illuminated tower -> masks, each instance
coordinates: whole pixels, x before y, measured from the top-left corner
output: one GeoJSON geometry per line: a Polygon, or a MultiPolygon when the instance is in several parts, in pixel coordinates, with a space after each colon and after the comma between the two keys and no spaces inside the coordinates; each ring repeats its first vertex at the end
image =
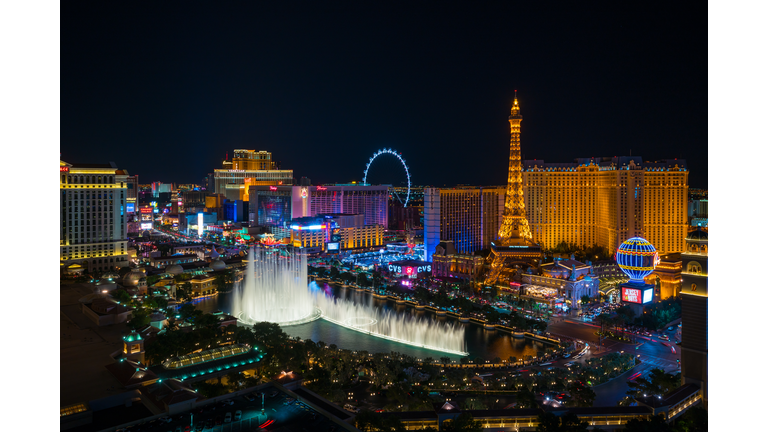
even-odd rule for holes
{"type": "Polygon", "coordinates": [[[520,137],[520,126],[522,119],[515,90],[515,96],[509,117],[510,127],[510,152],[508,182],[505,198],[505,205],[502,223],[499,229],[497,241],[492,243],[491,267],[484,283],[489,285],[497,282],[505,266],[517,263],[529,263],[539,259],[541,251],[539,246],[531,242],[532,237],[526,216],[524,199],[520,137]]]}

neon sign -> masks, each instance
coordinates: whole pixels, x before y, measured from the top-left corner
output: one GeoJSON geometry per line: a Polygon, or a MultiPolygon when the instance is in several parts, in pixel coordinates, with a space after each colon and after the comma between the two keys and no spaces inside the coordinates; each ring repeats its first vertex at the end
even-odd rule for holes
{"type": "Polygon", "coordinates": [[[60,166],[60,172],[69,172],[69,167],[65,166],[60,166]]]}
{"type": "Polygon", "coordinates": [[[308,189],[306,187],[302,187],[304,188],[301,188],[301,197],[302,199],[306,199],[308,196],[308,189]]]}
{"type": "Polygon", "coordinates": [[[270,191],[277,191],[277,187],[275,186],[269,186],[270,191]]]}
{"type": "Polygon", "coordinates": [[[651,287],[647,289],[639,289],[626,287],[622,287],[621,298],[623,302],[639,304],[644,304],[652,302],[653,298],[653,288],[651,287]]]}
{"type": "Polygon", "coordinates": [[[327,190],[327,187],[317,186],[316,189],[318,191],[322,191],[327,190]]]}

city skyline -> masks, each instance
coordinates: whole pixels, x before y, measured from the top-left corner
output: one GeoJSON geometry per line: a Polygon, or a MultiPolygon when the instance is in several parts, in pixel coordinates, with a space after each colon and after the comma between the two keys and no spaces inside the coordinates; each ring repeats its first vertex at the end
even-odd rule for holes
{"type": "MultiPolygon", "coordinates": [[[[690,19],[691,10],[674,4],[661,15],[654,10],[601,10],[597,8],[555,12],[546,22],[515,6],[488,6],[467,11],[448,6],[439,10],[412,8],[407,16],[390,7],[355,6],[311,7],[255,6],[226,21],[207,22],[194,6],[182,11],[157,9],[146,15],[141,9],[113,10],[111,4],[79,11],[75,5],[63,9],[61,159],[73,163],[102,163],[109,160],[139,176],[140,182],[198,183],[237,148],[269,151],[284,169],[292,169],[296,178],[307,177],[315,184],[360,181],[368,158],[381,147],[400,151],[412,170],[412,185],[501,185],[506,184],[507,114],[516,89],[527,118],[521,130],[523,159],[568,163],[579,157],[642,155],[644,160],[687,159],[690,187],[707,188],[707,58],[704,20],[690,19]],[[251,18],[256,25],[241,25],[251,18]]],[[[370,182],[396,184],[405,176],[397,161],[383,159],[371,168],[370,182]]],[[[705,6],[693,14],[706,14],[705,6]]]]}

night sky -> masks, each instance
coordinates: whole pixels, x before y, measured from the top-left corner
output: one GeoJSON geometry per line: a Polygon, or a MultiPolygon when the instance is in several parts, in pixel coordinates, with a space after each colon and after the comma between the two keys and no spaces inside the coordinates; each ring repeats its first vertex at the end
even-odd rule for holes
{"type": "MultiPolygon", "coordinates": [[[[690,168],[689,186],[707,188],[707,3],[694,2],[647,4],[577,2],[563,10],[559,2],[532,11],[515,1],[492,5],[431,3],[421,6],[411,4],[351,5],[334,2],[247,2],[251,6],[206,5],[184,2],[110,2],[94,3],[66,2],[61,4],[61,159],[70,162],[96,163],[111,161],[139,177],[139,182],[198,183],[236,148],[266,150],[297,178],[308,177],[316,184],[361,180],[367,159],[379,148],[389,147],[400,151],[411,169],[414,185],[505,185],[509,148],[509,111],[515,88],[522,109],[522,157],[553,162],[572,162],[575,157],[638,155],[647,160],[685,157],[690,168]]],[[[370,182],[400,184],[405,174],[393,160],[380,159],[371,167],[370,182]]]]}

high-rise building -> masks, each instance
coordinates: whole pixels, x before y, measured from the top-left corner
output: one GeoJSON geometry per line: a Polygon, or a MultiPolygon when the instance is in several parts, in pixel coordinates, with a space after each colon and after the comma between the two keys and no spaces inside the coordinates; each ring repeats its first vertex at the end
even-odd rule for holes
{"type": "Polygon", "coordinates": [[[326,186],[273,186],[255,185],[249,187],[249,220],[251,225],[267,226],[275,236],[285,236],[290,235],[287,224],[291,219],[315,216],[319,214],[363,214],[365,225],[380,225],[386,229],[388,222],[387,200],[388,194],[388,186],[366,186],[348,185],[326,186]]]}
{"type": "Polygon", "coordinates": [[[642,162],[642,157],[614,157],[610,158],[580,158],[572,163],[546,163],[542,160],[524,160],[523,181],[525,188],[525,208],[534,241],[551,250],[563,241],[581,247],[598,245],[613,251],[627,238],[643,237],[655,245],[660,254],[683,252],[688,223],[687,206],[688,171],[684,160],[670,159],[658,162],[642,162]]]}
{"type": "Polygon", "coordinates": [[[686,244],[685,252],[681,253],[682,261],[682,321],[683,325],[681,343],[681,373],[684,384],[694,383],[700,386],[703,392],[704,406],[707,407],[708,397],[707,381],[708,375],[708,269],[707,261],[708,255],[708,233],[699,227],[694,231],[688,234],[685,240],[686,244]]]}
{"type": "Polygon", "coordinates": [[[520,132],[522,117],[515,91],[515,96],[509,117],[510,129],[510,152],[507,188],[505,194],[504,209],[502,221],[497,237],[492,245],[491,266],[484,282],[489,285],[497,283],[504,272],[509,266],[517,264],[528,264],[536,262],[541,258],[541,247],[532,241],[532,236],[526,213],[526,204],[524,198],[524,181],[522,165],[520,132]]]}
{"type": "Polygon", "coordinates": [[[431,261],[437,245],[442,241],[451,241],[458,254],[471,254],[485,248],[490,248],[497,235],[503,216],[505,189],[500,187],[475,187],[466,186],[454,188],[424,188],[424,242],[426,254],[426,261],[431,261]]]}
{"type": "Polygon", "coordinates": [[[213,186],[214,190],[210,192],[223,194],[227,199],[234,200],[240,199],[247,200],[246,181],[248,185],[293,185],[293,170],[281,170],[276,162],[272,161],[271,152],[250,150],[236,149],[232,161],[224,161],[221,169],[214,170],[213,177],[213,186]]]}
{"type": "Polygon", "coordinates": [[[71,164],[60,160],[60,261],[63,271],[71,265],[78,264],[92,272],[111,270],[128,265],[127,244],[127,220],[126,213],[128,172],[118,169],[114,163],[104,164],[71,164]]]}

